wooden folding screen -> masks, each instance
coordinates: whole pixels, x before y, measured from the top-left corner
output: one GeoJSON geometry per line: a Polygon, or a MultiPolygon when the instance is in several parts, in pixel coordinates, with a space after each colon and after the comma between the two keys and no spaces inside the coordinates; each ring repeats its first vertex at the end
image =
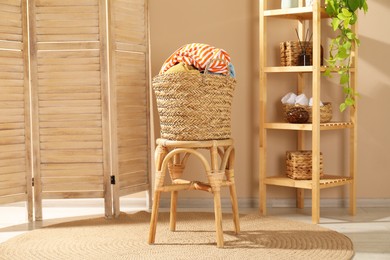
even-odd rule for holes
{"type": "Polygon", "coordinates": [[[31,149],[30,140],[29,80],[28,65],[28,45],[27,22],[27,7],[26,0],[1,0],[0,3],[0,204],[22,201],[27,201],[28,217],[30,221],[32,218],[32,199],[30,153],[31,149]]]}
{"type": "MultiPolygon", "coordinates": [[[[28,0],[29,8],[32,133],[35,218],[42,219],[42,200],[64,198],[104,198],[106,216],[111,216],[114,201],[114,214],[119,215],[119,196],[149,189],[148,168],[149,154],[148,63],[147,5],[145,0],[28,0]]],[[[19,75],[15,73],[7,77],[15,77],[23,79],[23,73],[19,75]]],[[[0,0],[9,3],[18,1],[0,0]]]]}

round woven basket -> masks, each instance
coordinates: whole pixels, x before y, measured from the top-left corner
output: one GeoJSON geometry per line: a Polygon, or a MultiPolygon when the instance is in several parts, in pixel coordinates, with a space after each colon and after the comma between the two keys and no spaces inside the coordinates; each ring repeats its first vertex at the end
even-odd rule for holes
{"type": "Polygon", "coordinates": [[[234,89],[236,84],[236,80],[229,76],[214,74],[206,74],[196,73],[179,72],[175,73],[162,74],[155,76],[152,81],[154,92],[156,96],[161,128],[161,137],[170,140],[212,140],[227,139],[231,137],[231,108],[234,89]]]}
{"type": "MultiPolygon", "coordinates": [[[[332,106],[330,102],[323,102],[324,105],[320,107],[320,123],[326,123],[332,120],[332,106]]],[[[309,113],[309,117],[308,122],[312,122],[312,108],[311,106],[307,106],[296,104],[295,105],[289,104],[283,104],[284,116],[286,121],[289,121],[285,118],[287,118],[287,113],[291,108],[296,107],[302,107],[309,113]]]]}

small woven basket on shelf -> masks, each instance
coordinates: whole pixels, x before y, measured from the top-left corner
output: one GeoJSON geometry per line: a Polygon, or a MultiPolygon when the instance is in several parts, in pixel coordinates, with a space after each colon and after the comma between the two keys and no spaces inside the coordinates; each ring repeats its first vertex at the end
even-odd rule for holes
{"type": "Polygon", "coordinates": [[[152,83],[157,102],[157,106],[160,118],[161,133],[161,137],[170,140],[212,140],[227,139],[231,137],[231,107],[236,81],[233,77],[217,74],[206,74],[196,73],[179,72],[158,75],[154,77],[152,83]]]}
{"type": "MultiPolygon", "coordinates": [[[[312,151],[286,151],[286,175],[290,178],[298,180],[308,180],[312,179],[312,151]]],[[[320,178],[323,177],[323,157],[321,152],[320,155],[320,178]]]]}
{"type": "MultiPolygon", "coordinates": [[[[282,42],[281,41],[280,46],[281,66],[299,66],[299,56],[302,52],[302,48],[307,45],[306,53],[310,55],[310,64],[312,64],[312,57],[313,59],[312,50],[312,42],[301,42],[302,46],[300,44],[298,41],[285,41],[287,42],[282,42]]],[[[320,61],[321,67],[323,64],[323,48],[321,45],[320,54],[321,59],[320,61]]]]}
{"type": "MultiPolygon", "coordinates": [[[[287,41],[285,42],[281,42],[280,44],[281,62],[281,66],[298,66],[299,64],[299,56],[302,52],[301,46],[300,46],[299,42],[295,41],[287,41]]],[[[310,55],[310,64],[312,64],[312,43],[306,42],[301,42],[302,45],[308,44],[307,50],[306,51],[308,52],[306,53],[310,55]]]]}
{"type": "MultiPolygon", "coordinates": [[[[320,106],[320,121],[321,123],[325,123],[329,122],[332,118],[332,106],[330,102],[323,102],[324,106],[320,106]]],[[[312,107],[310,106],[301,105],[297,104],[283,104],[284,116],[285,121],[288,121],[286,117],[287,117],[287,113],[291,108],[296,107],[302,107],[309,113],[309,117],[308,122],[312,122],[312,107]]]]}

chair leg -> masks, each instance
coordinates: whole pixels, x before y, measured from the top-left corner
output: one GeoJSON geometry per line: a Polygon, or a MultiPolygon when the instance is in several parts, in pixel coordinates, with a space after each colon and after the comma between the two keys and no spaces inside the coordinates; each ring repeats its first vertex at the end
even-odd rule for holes
{"type": "MultiPolygon", "coordinates": [[[[182,177],[185,166],[184,163],[181,163],[181,157],[180,153],[174,155],[173,159],[173,163],[168,163],[169,173],[172,181],[173,181],[182,177]]],[[[170,230],[172,231],[176,231],[176,219],[178,191],[171,191],[171,195],[170,216],[170,230]]]]}
{"type": "Polygon", "coordinates": [[[214,205],[215,221],[216,233],[217,243],[217,247],[222,248],[224,245],[223,233],[222,224],[222,219],[221,200],[220,189],[225,172],[223,171],[219,171],[218,162],[218,150],[216,145],[213,145],[210,149],[211,168],[212,170],[211,172],[207,172],[208,179],[211,186],[214,197],[214,205]]]}
{"type": "Polygon", "coordinates": [[[236,192],[236,188],[234,182],[233,183],[229,188],[230,192],[230,197],[232,205],[232,206],[233,219],[235,228],[235,232],[237,235],[240,231],[239,214],[237,198],[236,192]]]}
{"type": "Polygon", "coordinates": [[[221,248],[224,247],[224,242],[222,224],[222,217],[221,204],[221,200],[220,191],[214,191],[214,205],[215,221],[216,233],[217,243],[217,247],[221,248]]]}
{"type": "Polygon", "coordinates": [[[226,176],[226,179],[231,182],[231,185],[229,186],[231,203],[232,203],[232,208],[233,218],[235,229],[235,233],[237,234],[240,232],[239,215],[238,205],[236,189],[235,185],[234,170],[235,153],[233,148],[229,157],[227,168],[225,172],[226,176]]]}
{"type": "Polygon", "coordinates": [[[160,198],[160,191],[155,191],[153,201],[152,212],[151,216],[149,234],[149,238],[148,243],[150,244],[154,244],[158,217],[159,206],[160,198]]]}
{"type": "Polygon", "coordinates": [[[161,168],[164,158],[168,152],[166,148],[160,145],[158,145],[155,151],[155,165],[156,169],[155,180],[155,186],[153,198],[152,212],[151,216],[149,234],[148,243],[152,245],[155,241],[155,237],[157,224],[160,199],[161,191],[158,189],[163,186],[163,183],[165,175],[165,171],[164,168],[161,172],[161,168]]]}
{"type": "Polygon", "coordinates": [[[177,203],[178,191],[172,191],[171,194],[171,198],[170,215],[170,231],[176,231],[176,219],[177,207],[177,203]]]}

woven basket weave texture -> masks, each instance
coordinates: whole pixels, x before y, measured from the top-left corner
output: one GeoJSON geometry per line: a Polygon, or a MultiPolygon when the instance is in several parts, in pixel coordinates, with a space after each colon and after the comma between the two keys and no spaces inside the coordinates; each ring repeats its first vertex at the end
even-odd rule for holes
{"type": "MultiPolygon", "coordinates": [[[[290,178],[300,180],[308,180],[312,179],[312,151],[307,151],[304,150],[300,151],[286,151],[286,175],[290,178]]],[[[323,177],[323,157],[321,152],[320,155],[320,177],[323,177]]]]}
{"type": "MultiPolygon", "coordinates": [[[[320,123],[326,123],[332,120],[332,106],[330,102],[324,102],[324,106],[320,106],[320,123]]],[[[308,122],[312,122],[312,108],[311,106],[307,106],[296,104],[283,104],[284,117],[285,121],[289,121],[286,119],[287,113],[291,108],[296,107],[302,107],[309,113],[309,117],[308,122]]]]}
{"type": "MultiPolygon", "coordinates": [[[[302,52],[301,46],[300,46],[299,42],[295,41],[287,41],[285,42],[281,42],[280,45],[281,62],[281,66],[298,66],[299,64],[299,56],[302,52]]],[[[310,64],[312,64],[312,43],[306,42],[301,42],[302,45],[308,44],[307,50],[307,54],[311,55],[310,56],[310,64]]]]}
{"type": "Polygon", "coordinates": [[[189,140],[214,140],[227,139],[231,137],[231,107],[236,81],[233,77],[216,74],[206,74],[180,72],[176,73],[161,74],[154,77],[152,83],[157,102],[157,106],[160,119],[161,133],[161,137],[166,139],[182,141],[189,140]]]}

